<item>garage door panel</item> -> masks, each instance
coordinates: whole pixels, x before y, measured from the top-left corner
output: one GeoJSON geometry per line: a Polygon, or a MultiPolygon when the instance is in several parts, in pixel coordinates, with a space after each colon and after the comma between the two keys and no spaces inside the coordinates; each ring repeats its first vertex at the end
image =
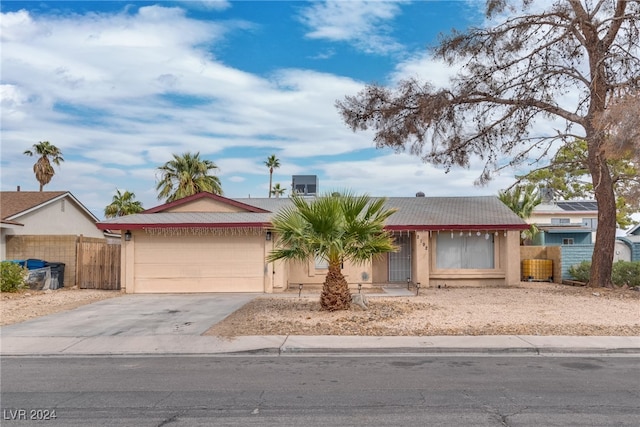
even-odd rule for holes
{"type": "Polygon", "coordinates": [[[189,236],[189,238],[176,238],[157,236],[146,236],[142,238],[138,238],[136,242],[136,263],[180,262],[190,264],[204,263],[212,260],[231,261],[244,258],[248,254],[262,250],[262,238],[258,236],[238,236],[234,238],[223,236],[205,236],[201,237],[189,236]]]}
{"type": "Polygon", "coordinates": [[[204,293],[227,292],[262,292],[263,283],[262,279],[250,278],[230,278],[222,280],[218,279],[214,280],[200,279],[141,279],[136,282],[135,288],[137,293],[204,293]]]}
{"type": "Polygon", "coordinates": [[[223,269],[215,265],[178,266],[163,264],[140,264],[136,265],[136,270],[140,277],[151,278],[200,278],[245,277],[251,277],[262,276],[265,267],[261,264],[249,265],[246,263],[238,263],[235,265],[228,265],[223,269]]]}
{"type": "Polygon", "coordinates": [[[141,235],[136,237],[134,261],[135,275],[135,292],[264,292],[265,277],[264,236],[234,236],[169,236],[141,235]]]}

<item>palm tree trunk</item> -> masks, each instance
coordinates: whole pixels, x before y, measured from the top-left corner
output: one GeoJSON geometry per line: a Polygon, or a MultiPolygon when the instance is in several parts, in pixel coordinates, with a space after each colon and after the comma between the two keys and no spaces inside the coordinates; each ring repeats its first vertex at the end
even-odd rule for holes
{"type": "Polygon", "coordinates": [[[325,310],[329,311],[346,310],[350,308],[351,299],[351,295],[348,287],[348,283],[341,272],[341,267],[340,263],[330,263],[327,275],[325,280],[320,298],[321,307],[325,310]]]}
{"type": "Polygon", "coordinates": [[[269,187],[269,192],[268,197],[271,198],[272,190],[272,180],[273,168],[270,168],[270,172],[269,187]]]}

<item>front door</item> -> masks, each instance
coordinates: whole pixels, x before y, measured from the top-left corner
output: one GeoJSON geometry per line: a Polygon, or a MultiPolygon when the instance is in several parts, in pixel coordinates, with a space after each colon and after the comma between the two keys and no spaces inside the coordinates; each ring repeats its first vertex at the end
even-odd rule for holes
{"type": "Polygon", "coordinates": [[[395,234],[394,236],[396,245],[399,249],[398,251],[389,253],[389,282],[405,282],[411,279],[411,241],[409,233],[406,234],[395,234]]]}

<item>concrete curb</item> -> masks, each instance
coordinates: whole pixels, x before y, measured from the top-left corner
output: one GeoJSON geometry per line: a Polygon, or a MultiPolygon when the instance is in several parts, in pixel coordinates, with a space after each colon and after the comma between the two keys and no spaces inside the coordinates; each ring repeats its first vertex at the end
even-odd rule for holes
{"type": "Polygon", "coordinates": [[[631,337],[511,336],[449,336],[415,337],[396,336],[378,337],[354,336],[245,336],[229,338],[210,336],[158,335],[152,336],[45,337],[2,337],[0,355],[5,356],[131,356],[150,355],[165,356],[210,355],[297,355],[360,354],[365,355],[382,354],[431,355],[453,354],[502,355],[553,355],[584,354],[640,356],[640,337],[631,337]]]}

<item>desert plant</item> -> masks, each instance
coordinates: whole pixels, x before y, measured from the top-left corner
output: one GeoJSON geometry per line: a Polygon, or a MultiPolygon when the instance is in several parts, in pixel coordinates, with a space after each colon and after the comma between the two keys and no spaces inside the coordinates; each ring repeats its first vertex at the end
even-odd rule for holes
{"type": "Polygon", "coordinates": [[[620,260],[613,264],[612,280],[615,285],[619,286],[640,287],[640,261],[631,262],[620,260]]]}
{"type": "Polygon", "coordinates": [[[343,310],[349,309],[351,300],[348,284],[342,272],[342,262],[364,263],[379,255],[397,250],[391,234],[384,230],[385,221],[396,211],[385,207],[385,198],[373,199],[366,195],[356,195],[349,192],[336,195],[326,195],[318,198],[308,199],[294,193],[291,198],[292,204],[278,212],[272,220],[273,228],[278,236],[276,248],[267,257],[268,263],[280,260],[295,260],[304,262],[312,258],[328,262],[328,270],[320,297],[321,308],[328,311],[343,310]]]}
{"type": "Polygon", "coordinates": [[[8,261],[2,261],[0,264],[0,292],[16,292],[22,289],[26,288],[26,278],[27,270],[19,264],[8,261]]]}
{"type": "MultiPolygon", "coordinates": [[[[629,262],[620,260],[613,264],[612,277],[612,281],[615,286],[622,286],[626,285],[630,287],[640,286],[640,261],[629,262]]],[[[588,282],[590,279],[590,275],[591,261],[582,261],[581,263],[571,266],[568,271],[571,276],[575,279],[582,282],[588,282]]]]}
{"type": "Polygon", "coordinates": [[[570,266],[568,270],[569,274],[576,280],[582,282],[588,282],[590,277],[590,273],[591,263],[590,261],[582,261],[581,263],[574,265],[570,266]]]}

